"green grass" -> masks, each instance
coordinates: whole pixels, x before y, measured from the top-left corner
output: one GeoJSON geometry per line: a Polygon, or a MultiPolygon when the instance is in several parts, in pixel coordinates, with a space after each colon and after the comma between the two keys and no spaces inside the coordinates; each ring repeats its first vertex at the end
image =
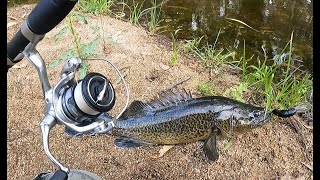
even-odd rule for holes
{"type": "Polygon", "coordinates": [[[213,89],[214,85],[212,83],[208,82],[203,82],[205,83],[201,83],[197,86],[197,90],[204,96],[213,96],[215,95],[214,88],[213,89]]]}
{"type": "Polygon", "coordinates": [[[200,46],[201,40],[202,40],[204,36],[198,38],[196,38],[189,40],[185,40],[183,44],[183,51],[186,53],[191,53],[199,49],[199,44],[200,46]]]}
{"type": "Polygon", "coordinates": [[[159,24],[161,21],[159,16],[160,16],[161,9],[162,5],[162,2],[158,8],[157,1],[158,0],[151,0],[152,7],[151,7],[148,20],[148,25],[149,31],[151,34],[155,34],[158,30],[159,28],[159,24]]]}
{"type": "MultiPolygon", "coordinates": [[[[292,32],[290,40],[283,49],[280,54],[288,53],[287,59],[281,64],[277,64],[278,60],[272,61],[268,59],[266,53],[263,60],[257,59],[258,65],[248,64],[253,58],[253,56],[247,59],[245,52],[245,42],[244,45],[244,50],[242,56],[238,65],[242,72],[239,85],[226,90],[225,95],[240,101],[245,102],[243,98],[243,93],[249,93],[254,101],[256,105],[266,106],[268,110],[275,109],[284,109],[291,108],[304,103],[309,99],[308,95],[312,90],[313,83],[312,76],[310,73],[300,71],[292,66],[292,51],[293,34],[292,32]]],[[[204,67],[211,68],[215,66],[207,63],[209,57],[215,57],[218,55],[214,53],[214,45],[201,54],[204,67]]],[[[209,83],[199,84],[198,89],[199,92],[206,96],[212,94],[213,85],[209,83]]],[[[217,63],[225,64],[229,64],[229,62],[219,61],[217,63]]],[[[198,53],[200,52],[196,50],[192,50],[198,53]]],[[[212,61],[213,63],[218,61],[212,61]]]]}
{"type": "Polygon", "coordinates": [[[142,14],[142,10],[144,2],[145,1],[143,1],[139,3],[138,3],[133,0],[132,5],[132,7],[127,6],[130,10],[130,14],[129,19],[132,24],[135,25],[139,24],[139,20],[140,20],[142,14]]]}
{"type": "MultiPolygon", "coordinates": [[[[179,50],[178,41],[177,42],[176,38],[174,34],[171,34],[172,38],[172,54],[170,58],[169,64],[173,66],[174,65],[177,63],[180,56],[179,54],[179,50]]],[[[174,33],[177,34],[177,32],[180,30],[178,30],[174,33]]]]}
{"type": "Polygon", "coordinates": [[[216,50],[213,46],[209,45],[208,45],[203,48],[204,52],[202,53],[198,53],[198,55],[202,61],[203,66],[210,69],[217,69],[222,65],[226,64],[233,65],[237,63],[237,61],[235,61],[235,57],[236,53],[235,51],[231,51],[223,49],[216,50]]]}
{"type": "Polygon", "coordinates": [[[312,90],[313,83],[311,74],[305,72],[299,73],[297,70],[299,69],[293,69],[291,65],[292,61],[291,57],[292,55],[292,50],[293,34],[292,32],[290,41],[287,44],[282,50],[281,54],[285,54],[285,51],[289,51],[289,55],[287,60],[281,64],[277,64],[275,60],[271,65],[267,64],[267,59],[266,54],[263,63],[259,61],[258,65],[252,65],[248,66],[246,71],[250,71],[244,75],[241,81],[248,83],[250,87],[253,91],[258,92],[263,95],[263,99],[268,109],[275,108],[286,108],[293,107],[300,104],[305,102],[307,93],[312,90]]]}
{"type": "Polygon", "coordinates": [[[240,82],[240,84],[238,86],[234,87],[228,88],[225,93],[226,96],[231,97],[238,101],[246,103],[245,102],[245,101],[243,97],[244,91],[245,93],[248,89],[248,84],[244,82],[240,82]]]}
{"type": "Polygon", "coordinates": [[[114,0],[79,0],[78,5],[80,11],[88,13],[97,14],[101,14],[110,13],[111,11],[110,7],[114,5],[114,0]]]}
{"type": "Polygon", "coordinates": [[[222,65],[228,64],[234,66],[234,65],[239,63],[240,62],[235,60],[236,52],[234,51],[230,51],[227,49],[222,49],[224,48],[217,49],[216,46],[219,37],[221,32],[221,30],[219,30],[219,31],[214,44],[213,45],[209,44],[208,44],[201,48],[198,48],[202,38],[187,42],[186,46],[187,51],[193,52],[200,60],[202,65],[206,68],[213,69],[217,69],[222,65]]]}

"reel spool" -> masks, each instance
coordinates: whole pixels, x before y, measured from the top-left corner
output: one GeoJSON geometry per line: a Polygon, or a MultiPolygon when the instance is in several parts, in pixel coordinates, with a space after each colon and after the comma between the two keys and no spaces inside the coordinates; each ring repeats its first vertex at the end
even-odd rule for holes
{"type": "Polygon", "coordinates": [[[62,94],[59,98],[59,103],[61,103],[61,107],[62,114],[68,119],[80,123],[85,123],[88,119],[98,117],[101,113],[110,111],[113,107],[115,103],[116,98],[114,89],[111,83],[106,77],[99,73],[90,73],[85,76],[85,78],[73,85],[62,93],[62,94]]]}

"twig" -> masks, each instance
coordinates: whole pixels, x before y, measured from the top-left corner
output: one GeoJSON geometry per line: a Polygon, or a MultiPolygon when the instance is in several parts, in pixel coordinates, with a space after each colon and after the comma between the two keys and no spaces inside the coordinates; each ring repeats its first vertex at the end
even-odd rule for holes
{"type": "Polygon", "coordinates": [[[18,19],[12,16],[8,16],[8,18],[18,21],[18,19]]]}
{"type": "Polygon", "coordinates": [[[306,140],[304,133],[302,132],[303,130],[301,124],[299,123],[295,120],[292,120],[295,118],[291,118],[287,120],[287,123],[289,123],[289,126],[294,130],[296,131],[294,132],[297,132],[299,138],[300,138],[299,140],[301,144],[304,151],[305,152],[307,148],[307,146],[305,142],[305,138],[306,140]]]}
{"type": "Polygon", "coordinates": [[[229,20],[241,23],[242,24],[253,30],[257,32],[261,32],[252,27],[240,20],[232,18],[227,18],[225,19],[229,20]]]}
{"type": "MultiPolygon", "coordinates": [[[[122,75],[124,79],[129,73],[130,69],[130,67],[123,67],[125,68],[121,68],[120,71],[124,70],[123,75],[122,75]]],[[[120,84],[121,82],[121,78],[119,78],[116,83],[116,84],[120,84]]]]}
{"type": "Polygon", "coordinates": [[[307,129],[313,130],[313,127],[311,126],[306,125],[301,119],[302,118],[297,117],[299,116],[294,115],[293,118],[293,119],[303,126],[307,129]]]}
{"type": "Polygon", "coordinates": [[[309,165],[303,162],[301,162],[302,164],[310,170],[313,171],[313,169],[312,165],[309,165]]]}
{"type": "Polygon", "coordinates": [[[166,88],[161,91],[162,92],[172,89],[185,82],[189,80],[191,77],[190,76],[186,78],[181,80],[174,84],[166,88]]]}

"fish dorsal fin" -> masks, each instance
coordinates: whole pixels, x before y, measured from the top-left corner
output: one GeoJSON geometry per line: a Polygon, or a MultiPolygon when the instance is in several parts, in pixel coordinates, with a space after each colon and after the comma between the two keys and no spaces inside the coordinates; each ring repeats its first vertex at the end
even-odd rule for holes
{"type": "Polygon", "coordinates": [[[138,101],[133,101],[129,106],[123,113],[120,117],[119,119],[127,119],[134,116],[139,114],[140,115],[146,114],[147,112],[152,111],[152,108],[148,106],[149,105],[142,102],[137,100],[138,101]]]}
{"type": "Polygon", "coordinates": [[[139,115],[139,116],[147,114],[149,112],[153,112],[170,106],[177,105],[188,100],[192,99],[192,96],[190,91],[186,91],[185,89],[180,90],[176,88],[168,90],[164,91],[163,91],[158,94],[159,97],[154,99],[148,103],[144,103],[141,101],[133,101],[120,117],[119,120],[123,120],[139,115]]]}
{"type": "Polygon", "coordinates": [[[156,98],[147,104],[155,109],[157,109],[179,104],[188,100],[192,99],[192,96],[190,91],[187,91],[184,89],[173,88],[159,93],[157,98],[156,98]]]}

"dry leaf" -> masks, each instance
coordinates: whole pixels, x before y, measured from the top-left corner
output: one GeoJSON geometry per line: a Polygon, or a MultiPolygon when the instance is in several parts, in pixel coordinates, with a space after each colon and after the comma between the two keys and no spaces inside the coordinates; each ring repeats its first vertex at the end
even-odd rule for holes
{"type": "Polygon", "coordinates": [[[119,36],[124,30],[121,30],[117,32],[113,35],[112,36],[113,41],[117,41],[119,36]]]}
{"type": "Polygon", "coordinates": [[[170,66],[168,66],[162,63],[159,64],[159,65],[161,69],[165,70],[169,70],[170,68],[170,66]]]}
{"type": "Polygon", "coordinates": [[[150,157],[154,159],[159,158],[161,157],[173,147],[176,145],[165,145],[159,150],[159,154],[155,155],[151,155],[150,157]]]}
{"type": "Polygon", "coordinates": [[[13,22],[8,22],[7,25],[7,29],[10,27],[15,25],[19,23],[15,21],[11,21],[13,22]]]}
{"type": "Polygon", "coordinates": [[[23,61],[19,63],[14,65],[15,66],[13,66],[10,68],[17,69],[18,69],[26,67],[28,63],[27,61],[23,61]]]}

